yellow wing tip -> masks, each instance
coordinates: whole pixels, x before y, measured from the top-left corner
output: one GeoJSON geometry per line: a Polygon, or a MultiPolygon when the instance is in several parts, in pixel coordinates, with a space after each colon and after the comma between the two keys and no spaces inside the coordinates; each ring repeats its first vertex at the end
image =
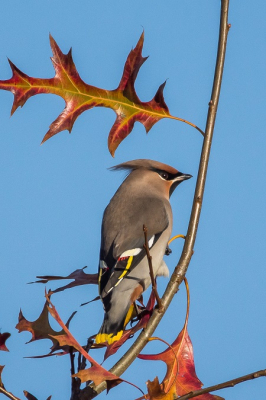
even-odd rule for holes
{"type": "Polygon", "coordinates": [[[128,324],[132,317],[134,312],[134,304],[131,304],[131,305],[126,316],[124,324],[124,328],[125,328],[127,324],[128,324]]]}
{"type": "Polygon", "coordinates": [[[123,330],[121,330],[115,335],[112,334],[114,333],[109,334],[103,333],[99,333],[95,338],[95,342],[96,344],[100,344],[103,343],[108,342],[109,345],[121,339],[121,338],[123,334],[123,330]]]}

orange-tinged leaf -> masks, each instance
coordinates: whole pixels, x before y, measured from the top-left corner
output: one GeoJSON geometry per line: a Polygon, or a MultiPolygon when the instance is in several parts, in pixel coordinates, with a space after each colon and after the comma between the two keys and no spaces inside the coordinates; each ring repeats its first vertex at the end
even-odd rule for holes
{"type": "Polygon", "coordinates": [[[66,335],[57,336],[56,338],[62,346],[68,345],[73,347],[83,355],[92,365],[91,367],[85,370],[81,370],[76,374],[72,377],[78,377],[84,382],[89,380],[93,380],[96,385],[100,384],[104,381],[110,381],[113,383],[109,385],[110,388],[115,386],[122,382],[128,383],[136,387],[136,386],[129,382],[122,379],[114,374],[113,374],[105,369],[90,356],[84,349],[76,340],[70,332],[66,325],[62,321],[56,309],[50,300],[49,296],[46,293],[46,298],[49,305],[48,309],[50,313],[53,317],[58,323],[61,327],[65,334],[66,335]]]}
{"type": "MultiPolygon", "coordinates": [[[[35,358],[41,358],[54,355],[63,355],[69,353],[69,347],[61,347],[57,338],[66,334],[63,329],[58,332],[53,329],[52,328],[49,322],[49,318],[48,317],[49,313],[48,308],[48,302],[46,301],[44,305],[43,309],[39,317],[34,321],[28,321],[24,316],[21,309],[19,315],[19,321],[16,327],[20,333],[24,331],[28,331],[32,334],[32,338],[27,343],[32,342],[36,340],[47,339],[51,340],[53,344],[51,348],[51,352],[46,355],[32,357],[35,358]],[[58,353],[53,353],[59,350],[64,350],[58,353]]],[[[73,317],[75,313],[72,313],[71,317],[68,320],[66,325],[68,325],[73,317]]]]}
{"type": "Polygon", "coordinates": [[[77,373],[72,376],[80,379],[82,383],[84,383],[91,380],[94,381],[95,385],[98,385],[104,381],[106,381],[107,387],[107,393],[113,388],[119,384],[123,382],[127,383],[133,386],[139,390],[143,393],[141,389],[139,387],[128,381],[124,380],[117,376],[115,379],[115,375],[101,367],[102,369],[101,371],[97,365],[93,365],[93,366],[87,369],[83,370],[81,370],[77,373]]]}
{"type": "Polygon", "coordinates": [[[150,381],[148,380],[147,384],[149,399],[152,400],[172,400],[176,399],[176,391],[174,385],[173,385],[167,393],[162,389],[162,385],[159,384],[159,381],[157,376],[154,380],[155,381],[150,381]]]}
{"type": "Polygon", "coordinates": [[[78,73],[72,58],[71,49],[67,54],[63,54],[54,39],[50,35],[50,42],[53,54],[52,61],[55,71],[55,77],[48,79],[42,79],[30,77],[21,71],[9,60],[13,75],[10,79],[0,81],[0,89],[11,91],[14,95],[14,100],[11,112],[12,115],[18,107],[22,107],[31,96],[42,93],[51,93],[62,97],[65,101],[65,107],[63,111],[51,125],[48,131],[44,137],[42,143],[61,131],[66,130],[71,131],[75,121],[84,111],[96,107],[105,107],[113,109],[116,114],[116,120],[109,134],[108,143],[110,153],[114,156],[115,150],[124,138],[128,136],[132,130],[135,122],[142,122],[147,133],[155,123],[163,118],[169,118],[185,122],[199,130],[203,134],[201,130],[193,124],[180,118],[171,116],[164,100],[163,93],[165,83],[160,86],[153,99],[148,102],[141,102],[136,93],[134,85],[139,70],[141,66],[147,58],[142,58],[142,52],[144,37],[143,32],[136,46],[130,53],[126,61],[122,77],[119,86],[114,90],[104,90],[91,85],[86,84],[81,78],[78,73]]]}
{"type": "Polygon", "coordinates": [[[9,351],[8,348],[7,348],[5,343],[7,339],[11,336],[11,334],[7,332],[6,332],[2,334],[0,332],[0,351],[9,351]]]}
{"type": "Polygon", "coordinates": [[[108,371],[104,369],[104,371],[99,371],[99,369],[97,366],[93,366],[89,368],[84,370],[81,370],[72,377],[76,377],[80,379],[82,383],[86,382],[90,380],[94,381],[95,385],[98,385],[104,381],[110,380],[114,381],[117,385],[123,381],[122,379],[118,377],[114,380],[114,375],[108,371]]]}
{"type": "MultiPolygon", "coordinates": [[[[165,361],[167,368],[166,374],[160,386],[162,391],[166,394],[172,391],[174,386],[175,394],[177,396],[181,396],[189,392],[201,389],[203,384],[198,378],[196,374],[194,360],[192,343],[188,334],[187,329],[189,310],[189,287],[185,278],[185,282],[187,290],[187,312],[184,326],[176,339],[168,349],[161,353],[153,355],[139,355],[138,357],[142,359],[165,361]]],[[[198,396],[199,400],[222,400],[221,397],[207,393],[202,395],[198,396]]],[[[153,396],[150,400],[154,400],[158,398],[153,396]]],[[[159,396],[158,400],[161,399],[159,396]]]]}

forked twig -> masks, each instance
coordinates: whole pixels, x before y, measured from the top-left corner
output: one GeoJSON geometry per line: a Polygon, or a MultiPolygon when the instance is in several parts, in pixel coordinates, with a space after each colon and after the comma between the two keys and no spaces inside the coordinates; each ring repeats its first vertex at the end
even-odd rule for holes
{"type": "MultiPolygon", "coordinates": [[[[74,361],[75,359],[74,348],[72,347],[70,347],[70,352],[69,350],[71,369],[70,367],[71,377],[71,396],[70,400],[74,400],[78,398],[79,397],[77,397],[80,391],[81,381],[80,379],[73,376],[76,372],[75,369],[75,365],[74,361]]],[[[80,354],[79,352],[78,354],[80,354]]]]}
{"type": "Polygon", "coordinates": [[[13,400],[20,400],[19,398],[15,396],[11,393],[6,390],[1,386],[0,387],[0,393],[4,394],[5,396],[13,400]]]}
{"type": "Polygon", "coordinates": [[[157,286],[156,281],[154,275],[152,263],[152,257],[150,254],[148,242],[148,234],[147,236],[148,230],[144,223],[143,228],[145,242],[143,246],[146,252],[149,267],[150,275],[151,279],[152,289],[154,292],[155,297],[157,302],[158,308],[158,312],[162,313],[164,309],[161,298],[160,297],[157,290],[157,286]]]}

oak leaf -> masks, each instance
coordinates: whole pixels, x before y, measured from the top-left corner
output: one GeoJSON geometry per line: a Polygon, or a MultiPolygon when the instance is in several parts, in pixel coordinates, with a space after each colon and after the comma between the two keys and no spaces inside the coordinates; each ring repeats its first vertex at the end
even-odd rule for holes
{"type": "Polygon", "coordinates": [[[72,288],[78,286],[88,284],[98,284],[98,275],[97,273],[93,274],[87,274],[84,272],[85,266],[84,268],[76,270],[67,276],[57,276],[49,275],[41,276],[37,276],[38,280],[34,282],[30,282],[30,284],[35,283],[46,283],[50,281],[59,280],[68,280],[73,279],[73,281],[66,285],[49,292],[50,295],[54,293],[60,292],[65,290],[66,289],[72,288]]]}
{"type": "Polygon", "coordinates": [[[172,400],[176,399],[176,390],[174,385],[172,385],[172,386],[166,394],[162,389],[161,385],[159,383],[158,377],[157,377],[152,381],[147,380],[148,395],[150,400],[172,400]]]}
{"type": "Polygon", "coordinates": [[[79,75],[72,58],[71,49],[67,54],[63,54],[56,42],[50,34],[50,42],[53,54],[52,61],[55,71],[55,77],[48,79],[43,79],[30,77],[21,71],[9,60],[13,75],[9,80],[0,80],[0,89],[11,91],[14,95],[14,100],[11,112],[11,116],[19,106],[22,107],[29,98],[37,94],[46,93],[56,94],[65,100],[65,107],[63,111],[51,125],[48,131],[44,137],[42,143],[61,131],[66,130],[71,131],[76,120],[84,111],[97,107],[105,107],[113,109],[116,114],[116,119],[112,128],[109,134],[108,143],[109,150],[112,156],[114,156],[115,150],[124,138],[129,135],[133,128],[135,122],[142,122],[147,133],[155,123],[163,118],[169,118],[185,122],[194,127],[203,134],[201,130],[193,124],[183,119],[171,116],[164,100],[163,93],[165,83],[160,86],[153,99],[147,102],[142,102],[137,96],[134,85],[139,70],[141,66],[147,58],[142,58],[142,50],[144,38],[144,34],[142,34],[135,48],[131,50],[126,61],[122,77],[120,82],[117,88],[113,90],[104,90],[91,85],[86,84],[79,75]]]}
{"type": "Polygon", "coordinates": [[[92,365],[90,368],[80,371],[76,374],[72,375],[72,377],[76,377],[82,380],[80,382],[84,382],[92,380],[97,385],[105,381],[107,382],[107,386],[109,389],[117,385],[122,382],[126,382],[136,387],[138,387],[133,384],[123,379],[108,371],[104,368],[92,358],[76,340],[70,332],[66,325],[62,321],[55,307],[52,303],[48,295],[46,297],[48,304],[48,311],[61,327],[64,332],[64,335],[55,336],[59,342],[60,346],[70,346],[74,348],[82,354],[92,365]]]}
{"type": "MultiPolygon", "coordinates": [[[[196,374],[194,360],[192,343],[188,334],[187,328],[189,312],[189,289],[186,279],[185,281],[187,292],[187,312],[184,326],[175,341],[164,352],[153,355],[139,355],[139,359],[165,361],[167,368],[166,374],[161,384],[157,385],[158,377],[152,382],[148,381],[147,385],[149,394],[142,398],[153,400],[167,400],[169,392],[176,396],[181,396],[193,391],[201,389],[203,384],[198,378],[196,374]]],[[[224,400],[220,397],[207,393],[202,395],[198,396],[198,400],[224,400]]]]}
{"type": "MultiPolygon", "coordinates": [[[[51,348],[51,352],[46,355],[32,357],[35,358],[41,358],[53,355],[61,355],[66,354],[70,351],[68,346],[62,347],[59,343],[58,337],[66,334],[63,329],[58,332],[53,329],[50,324],[49,321],[48,301],[46,301],[44,305],[43,309],[39,317],[34,321],[28,321],[24,316],[21,309],[19,315],[19,321],[16,327],[20,333],[24,331],[28,331],[32,334],[32,338],[26,343],[29,343],[38,340],[47,339],[51,340],[53,344],[51,348]],[[58,350],[64,350],[60,353],[53,353],[58,350]]],[[[75,313],[75,311],[68,320],[66,325],[70,325],[69,324],[75,313]]]]}

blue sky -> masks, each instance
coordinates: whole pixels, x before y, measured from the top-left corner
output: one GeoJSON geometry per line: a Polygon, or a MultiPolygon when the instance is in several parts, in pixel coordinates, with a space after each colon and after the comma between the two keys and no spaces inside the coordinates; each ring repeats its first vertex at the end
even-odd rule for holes
{"type": "MultiPolygon", "coordinates": [[[[48,353],[50,341],[42,341],[24,345],[31,338],[28,332],[18,334],[15,328],[20,307],[28,320],[35,320],[41,311],[44,301],[44,285],[26,285],[38,275],[46,274],[65,275],[86,265],[88,273],[97,271],[102,212],[123,179],[123,174],[107,171],[108,167],[131,159],[148,158],[167,163],[195,177],[179,186],[171,200],[174,216],[173,234],[186,233],[192,202],[202,142],[202,137],[195,129],[178,122],[166,119],[157,123],[146,136],[143,125],[137,123],[132,133],[119,147],[114,160],[107,150],[107,137],[115,118],[113,110],[99,108],[88,111],[78,118],[71,135],[62,131],[40,147],[40,143],[50,124],[64,108],[64,100],[52,95],[40,95],[32,98],[9,119],[13,96],[8,92],[0,91],[0,155],[1,171],[0,214],[1,226],[0,259],[1,274],[0,287],[0,328],[13,334],[7,343],[11,353],[0,352],[0,365],[6,365],[3,376],[6,388],[21,398],[25,389],[41,400],[51,395],[58,400],[70,398],[69,357],[36,360],[23,357],[48,353]]],[[[229,35],[224,75],[201,218],[193,257],[187,275],[191,293],[189,332],[193,343],[197,376],[208,386],[266,368],[265,269],[265,203],[266,145],[265,124],[266,50],[265,1],[259,0],[252,7],[248,1],[234,0],[230,6],[229,21],[232,26],[229,35]]],[[[128,53],[145,29],[144,56],[150,55],[137,77],[136,90],[141,100],[149,101],[166,78],[165,99],[171,114],[192,121],[204,130],[211,90],[216,56],[220,1],[192,0],[188,2],[121,1],[71,2],[62,1],[28,2],[2,0],[0,34],[0,79],[9,79],[10,69],[6,57],[10,58],[21,70],[31,76],[48,78],[54,75],[48,37],[50,32],[65,53],[72,47],[74,60],[82,79],[87,83],[107,89],[115,89],[119,82],[128,53]]],[[[81,344],[100,328],[103,312],[100,302],[80,308],[80,304],[97,296],[97,287],[83,287],[53,296],[53,301],[65,321],[74,309],[78,311],[70,329],[81,344]]],[[[171,343],[183,326],[186,303],[185,289],[181,287],[155,334],[171,343]]],[[[123,377],[139,385],[144,391],[146,379],[163,378],[165,370],[164,364],[139,360],[130,367],[123,377]]],[[[228,400],[261,398],[265,396],[265,379],[261,378],[220,392],[228,400]]],[[[123,383],[108,394],[110,400],[134,399],[140,395],[135,389],[123,383]]],[[[182,241],[172,244],[173,254],[166,259],[170,270],[174,269],[182,250],[182,241]]],[[[152,343],[144,352],[160,352],[165,346],[152,343]]],[[[168,280],[160,279],[159,290],[162,294],[168,280]]],[[[118,358],[114,356],[103,365],[110,368],[118,358]]],[[[91,354],[101,362],[103,353],[99,350],[91,354]]]]}

